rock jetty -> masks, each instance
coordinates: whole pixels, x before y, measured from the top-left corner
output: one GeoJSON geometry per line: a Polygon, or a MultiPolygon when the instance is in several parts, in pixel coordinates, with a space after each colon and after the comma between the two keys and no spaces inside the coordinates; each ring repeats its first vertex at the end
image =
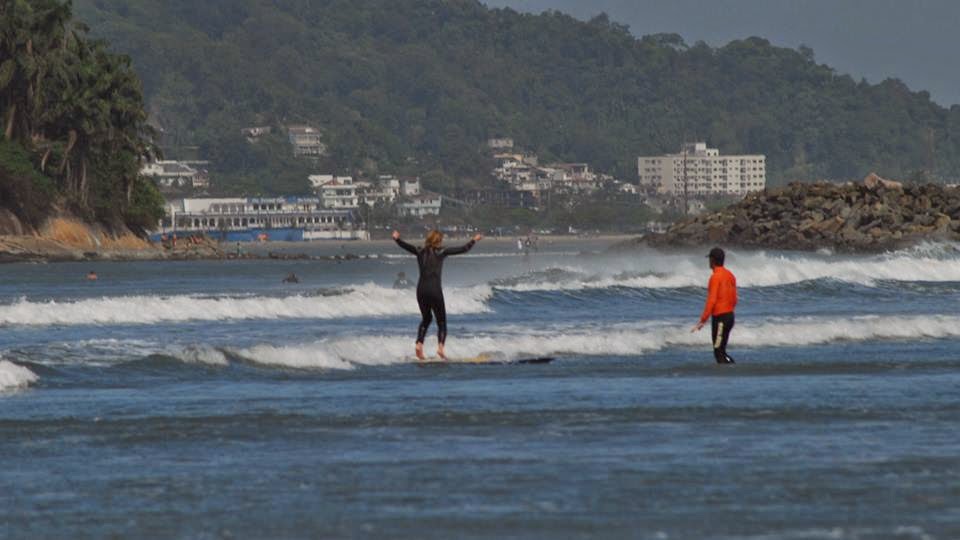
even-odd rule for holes
{"type": "Polygon", "coordinates": [[[742,201],[718,212],[699,216],[676,223],[666,233],[646,236],[640,242],[656,247],[687,247],[717,245],[789,250],[814,250],[824,248],[848,252],[874,252],[900,248],[924,240],[960,240],[960,189],[931,184],[921,185],[905,185],[870,174],[863,182],[842,184],[825,182],[811,183],[792,183],[787,186],[750,195],[742,201]]]}

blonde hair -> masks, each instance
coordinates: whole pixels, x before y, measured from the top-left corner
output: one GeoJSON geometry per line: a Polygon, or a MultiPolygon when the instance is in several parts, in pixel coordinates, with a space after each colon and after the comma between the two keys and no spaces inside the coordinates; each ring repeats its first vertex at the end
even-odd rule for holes
{"type": "Polygon", "coordinates": [[[443,240],[443,234],[438,230],[431,230],[427,235],[425,241],[425,247],[434,248],[434,249],[439,248],[443,240]]]}

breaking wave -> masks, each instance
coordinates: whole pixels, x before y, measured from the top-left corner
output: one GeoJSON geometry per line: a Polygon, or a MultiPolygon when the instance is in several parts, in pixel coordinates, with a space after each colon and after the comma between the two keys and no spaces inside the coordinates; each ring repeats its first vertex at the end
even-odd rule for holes
{"type": "MultiPolygon", "coordinates": [[[[884,281],[921,282],[960,282],[960,249],[953,244],[930,244],[918,245],[911,249],[873,256],[845,256],[825,254],[782,254],[766,252],[729,252],[727,265],[734,272],[741,287],[773,287],[820,280],[832,280],[874,287],[884,281]]],[[[672,288],[705,287],[710,272],[702,256],[667,254],[641,250],[636,256],[612,258],[601,265],[594,263],[539,271],[493,283],[496,288],[518,291],[573,290],[621,287],[632,288],[672,288]]]]}
{"type": "Polygon", "coordinates": [[[38,380],[38,376],[27,368],[6,360],[0,360],[0,392],[14,390],[24,388],[34,383],[38,380]]]}
{"type": "MultiPolygon", "coordinates": [[[[52,325],[149,324],[167,322],[213,321],[302,318],[307,319],[329,319],[347,317],[373,317],[419,314],[414,290],[398,290],[365,283],[333,294],[326,291],[321,294],[280,297],[263,297],[140,296],[106,297],[65,302],[37,302],[22,300],[12,304],[0,305],[0,325],[47,326],[52,325]]],[[[463,289],[453,289],[448,293],[447,308],[450,313],[482,313],[488,311],[487,301],[492,297],[492,289],[486,285],[463,289]]]]}
{"type": "MultiPolygon", "coordinates": [[[[708,329],[699,334],[691,333],[687,324],[669,324],[634,326],[623,325],[605,330],[570,331],[515,329],[512,333],[449,338],[447,352],[453,358],[466,358],[486,354],[498,359],[508,360],[534,356],[640,356],[671,348],[702,348],[709,344],[708,329]]],[[[737,349],[750,348],[804,346],[847,341],[852,342],[937,339],[960,337],[960,316],[869,316],[842,318],[797,318],[769,320],[759,324],[743,323],[737,325],[734,340],[737,349]]],[[[242,349],[226,349],[206,352],[200,361],[211,364],[224,364],[233,359],[264,365],[303,369],[352,369],[358,366],[377,366],[414,362],[412,337],[372,335],[319,341],[306,344],[282,345],[264,344],[242,349]]],[[[436,343],[428,339],[426,350],[431,353],[436,343]]],[[[197,362],[197,357],[192,353],[184,361],[197,362]]]]}

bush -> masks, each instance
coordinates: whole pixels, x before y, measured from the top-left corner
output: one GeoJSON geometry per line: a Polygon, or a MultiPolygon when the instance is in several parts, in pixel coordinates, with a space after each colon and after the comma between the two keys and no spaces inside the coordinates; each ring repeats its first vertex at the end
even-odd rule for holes
{"type": "Polygon", "coordinates": [[[49,214],[57,195],[57,191],[53,180],[39,173],[30,159],[30,155],[20,144],[10,141],[0,141],[0,206],[9,210],[24,223],[36,228],[40,226],[49,214]]]}
{"type": "Polygon", "coordinates": [[[138,177],[133,189],[130,205],[125,216],[125,222],[133,231],[140,232],[155,229],[159,221],[163,218],[165,213],[164,204],[164,199],[153,182],[143,177],[138,177]]]}

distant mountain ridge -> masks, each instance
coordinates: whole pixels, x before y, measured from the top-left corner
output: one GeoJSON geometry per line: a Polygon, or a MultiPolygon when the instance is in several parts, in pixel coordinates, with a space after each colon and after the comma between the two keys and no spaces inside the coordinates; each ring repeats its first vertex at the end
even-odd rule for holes
{"type": "Polygon", "coordinates": [[[98,35],[108,39],[116,51],[129,54],[144,84],[149,112],[164,130],[167,146],[194,146],[215,164],[215,183],[246,182],[244,189],[265,191],[307,189],[297,176],[282,180],[280,172],[293,166],[270,153],[251,151],[239,130],[245,126],[308,123],[321,128],[330,153],[314,170],[424,174],[430,187],[441,189],[464,183],[487,184],[489,165],[482,143],[489,137],[508,136],[547,159],[589,162],[596,168],[635,181],[637,156],[675,151],[682,140],[705,140],[725,153],[765,153],[772,184],[796,180],[860,178],[873,169],[889,177],[960,178],[960,107],[946,109],[894,79],[870,86],[814,61],[813,51],[778,48],[759,38],[735,41],[723,47],[689,46],[676,34],[634,38],[627,29],[602,15],[586,23],[559,13],[532,15],[487,7],[474,0],[215,0],[199,3],[188,0],[76,0],[75,12],[98,35]]]}

